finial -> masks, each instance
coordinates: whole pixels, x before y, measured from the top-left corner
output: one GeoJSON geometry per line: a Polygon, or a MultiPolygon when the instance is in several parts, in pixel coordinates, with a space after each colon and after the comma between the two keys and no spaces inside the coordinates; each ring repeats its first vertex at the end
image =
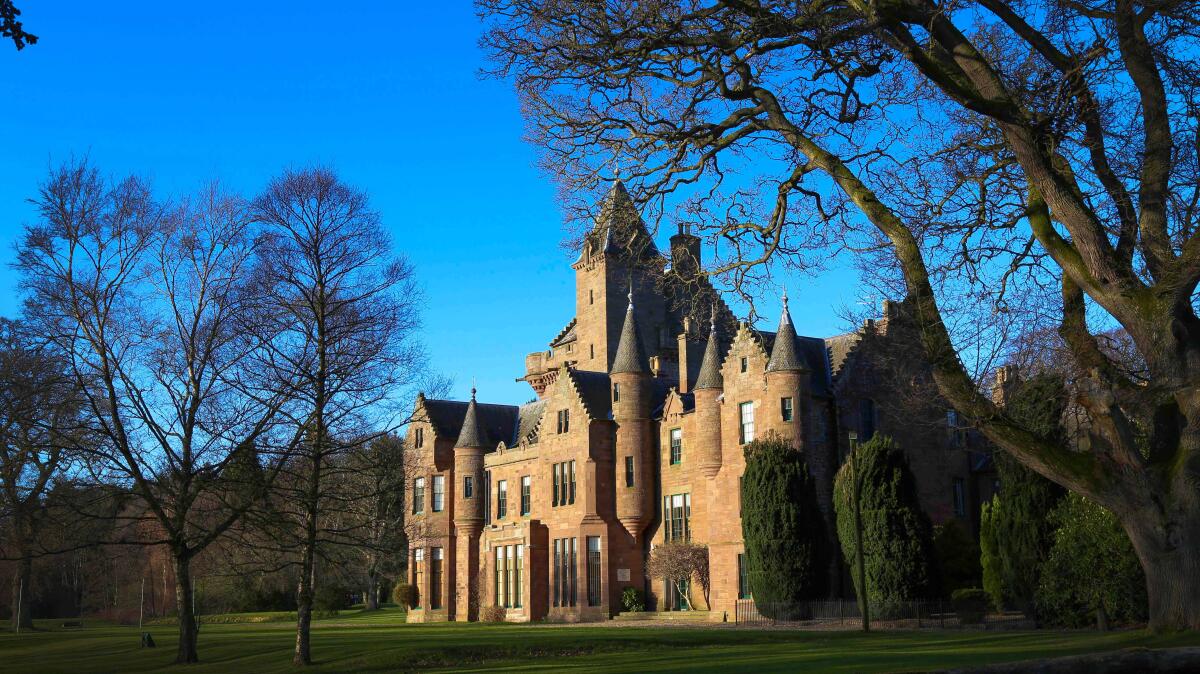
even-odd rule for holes
{"type": "Polygon", "coordinates": [[[711,305],[710,326],[710,332],[714,334],[716,333],[717,307],[715,300],[711,305]]]}
{"type": "Polygon", "coordinates": [[[614,157],[614,164],[615,180],[618,181],[621,179],[621,170],[620,155],[616,154],[614,157]]]}
{"type": "Polygon", "coordinates": [[[474,401],[476,397],[476,382],[474,377],[472,377],[471,400],[474,401]]]}
{"type": "Polygon", "coordinates": [[[786,287],[782,291],[782,302],[784,310],[787,311],[788,307],[788,297],[786,287]]]}
{"type": "Polygon", "coordinates": [[[633,307],[633,296],[632,287],[631,287],[627,295],[628,301],[628,306],[631,310],[633,307]]]}

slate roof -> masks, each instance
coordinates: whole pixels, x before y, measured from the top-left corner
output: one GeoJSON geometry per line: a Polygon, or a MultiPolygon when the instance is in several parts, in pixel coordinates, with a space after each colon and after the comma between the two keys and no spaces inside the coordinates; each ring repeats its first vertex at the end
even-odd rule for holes
{"type": "MultiPolygon", "coordinates": [[[[501,442],[512,444],[520,410],[519,406],[477,403],[478,432],[480,445],[490,450],[501,442]]],[[[425,399],[424,409],[437,434],[443,437],[458,438],[462,430],[468,409],[469,403],[460,401],[432,399],[425,399]]]]}
{"type": "Polygon", "coordinates": [[[607,373],[595,371],[568,369],[568,376],[572,380],[590,415],[594,419],[607,419],[611,418],[612,409],[611,404],[611,381],[607,373]]]}
{"type": "Polygon", "coordinates": [[[694,389],[716,389],[723,388],[723,377],[721,373],[721,347],[714,322],[711,329],[703,357],[701,367],[695,384],[694,389]]]}
{"type": "MultiPolygon", "coordinates": [[[[827,397],[832,395],[832,389],[825,340],[819,338],[803,336],[796,336],[796,345],[798,354],[811,372],[811,391],[813,395],[827,397]]],[[[756,330],[755,332],[767,352],[771,354],[777,336],[775,332],[756,330]]]]}
{"type": "Polygon", "coordinates": [[[770,354],[769,361],[766,368],[767,372],[782,371],[794,371],[806,369],[806,364],[797,352],[796,335],[788,309],[786,295],[784,295],[783,307],[776,339],[770,354]]]}
{"type": "Polygon", "coordinates": [[[585,237],[579,260],[584,259],[589,249],[598,249],[607,254],[632,254],[640,260],[661,255],[656,246],[636,206],[622,181],[616,180],[601,203],[600,210],[593,228],[585,237]]]}
{"type": "Polygon", "coordinates": [[[610,370],[612,374],[623,373],[649,373],[648,364],[637,327],[632,300],[632,294],[630,299],[613,362],[610,370]]]}
{"type": "Polygon", "coordinates": [[[472,397],[466,409],[463,422],[456,443],[455,447],[485,448],[494,447],[497,443],[489,443],[484,431],[475,397],[474,390],[472,390],[472,397]]]}

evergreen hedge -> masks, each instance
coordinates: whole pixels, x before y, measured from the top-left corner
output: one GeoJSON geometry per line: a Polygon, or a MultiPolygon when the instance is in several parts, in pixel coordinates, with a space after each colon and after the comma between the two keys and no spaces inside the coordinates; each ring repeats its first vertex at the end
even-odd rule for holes
{"type": "Polygon", "coordinates": [[[746,463],[741,492],[741,509],[748,582],[759,612],[768,617],[774,606],[827,597],[828,590],[828,568],[830,557],[830,540],[819,509],[814,482],[800,452],[778,436],[771,436],[748,444],[745,450],[746,463]]]}
{"type": "MultiPolygon", "coordinates": [[[[903,610],[902,603],[939,596],[931,522],[919,505],[915,481],[903,452],[888,438],[878,434],[858,448],[858,465],[862,475],[861,506],[865,571],[869,600],[877,617],[888,618],[903,610]]],[[[851,461],[847,460],[836,475],[834,499],[839,540],[857,592],[862,592],[855,570],[856,558],[853,501],[853,473],[851,461]]]]}

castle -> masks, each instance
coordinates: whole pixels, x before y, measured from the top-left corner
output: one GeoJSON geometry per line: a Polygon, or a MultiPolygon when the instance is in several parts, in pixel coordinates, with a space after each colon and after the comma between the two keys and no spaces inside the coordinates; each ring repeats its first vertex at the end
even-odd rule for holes
{"type": "Polygon", "coordinates": [[[917,479],[922,505],[936,523],[959,517],[970,527],[975,506],[996,488],[988,459],[935,394],[905,395],[929,375],[902,304],[885,302],[883,317],[851,333],[826,339],[796,335],[785,298],[777,332],[764,332],[738,321],[701,273],[701,240],[684,230],[671,237],[669,255],[660,254],[624,186],[618,180],[609,192],[575,262],[577,311],[548,347],[525,357],[525,377],[537,399],[519,406],[461,401],[418,398],[408,435],[409,577],[419,596],[409,621],[476,620],[482,607],[501,607],[506,620],[604,620],[619,612],[625,587],[643,589],[650,609],[679,610],[691,603],[716,617],[732,615],[738,600],[748,600],[739,509],[744,444],[775,433],[802,451],[818,486],[818,502],[833,532],[832,487],[835,472],[852,444],[881,431],[894,437],[906,452],[917,479]],[[711,586],[707,603],[699,591],[645,576],[645,561],[653,545],[679,539],[705,544],[709,551],[711,586]]]}

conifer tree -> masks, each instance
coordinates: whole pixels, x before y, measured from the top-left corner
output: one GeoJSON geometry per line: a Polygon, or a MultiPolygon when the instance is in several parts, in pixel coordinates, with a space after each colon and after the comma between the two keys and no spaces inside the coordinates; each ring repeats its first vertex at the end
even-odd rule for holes
{"type": "Polygon", "coordinates": [[[769,617],[775,617],[772,611],[797,602],[825,597],[828,591],[827,570],[830,551],[828,535],[818,508],[814,482],[804,461],[804,455],[778,436],[770,436],[746,446],[746,468],[742,483],[742,525],[745,544],[748,582],[759,611],[769,617]]]}
{"type": "MultiPolygon", "coordinates": [[[[903,452],[886,436],[877,435],[858,448],[858,468],[862,471],[861,510],[866,583],[872,609],[882,618],[899,611],[899,603],[934,597],[937,591],[936,557],[930,520],[919,506],[915,481],[903,452]]],[[[851,562],[856,559],[854,538],[852,487],[854,477],[850,462],[846,462],[836,475],[834,501],[839,541],[845,558],[851,562]]],[[[857,578],[855,590],[861,592],[857,578]]]]}

